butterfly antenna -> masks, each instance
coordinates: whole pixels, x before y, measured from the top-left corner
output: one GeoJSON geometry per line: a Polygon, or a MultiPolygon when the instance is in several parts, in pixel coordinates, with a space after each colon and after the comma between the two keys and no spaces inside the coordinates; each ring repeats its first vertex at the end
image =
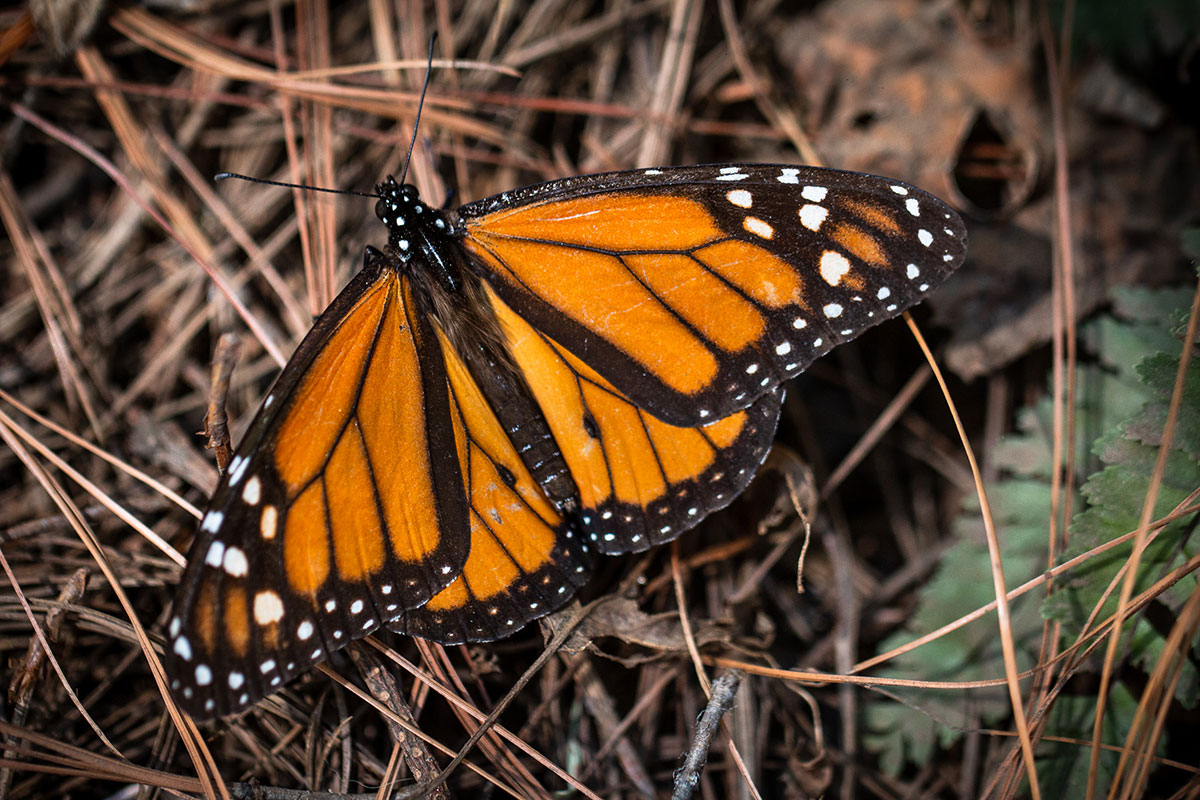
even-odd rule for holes
{"type": "Polygon", "coordinates": [[[219,181],[227,179],[237,179],[250,182],[287,188],[297,189],[343,195],[353,195],[371,198],[375,198],[379,195],[372,193],[368,193],[352,190],[334,189],[303,184],[298,184],[254,177],[232,172],[222,172],[214,175],[214,181],[219,181]]]}
{"type": "Polygon", "coordinates": [[[432,62],[437,35],[436,30],[430,37],[427,61],[427,70],[420,96],[417,110],[413,125],[413,133],[405,160],[400,181],[401,185],[405,182],[419,128],[419,122],[431,76],[432,68],[432,62]]]}

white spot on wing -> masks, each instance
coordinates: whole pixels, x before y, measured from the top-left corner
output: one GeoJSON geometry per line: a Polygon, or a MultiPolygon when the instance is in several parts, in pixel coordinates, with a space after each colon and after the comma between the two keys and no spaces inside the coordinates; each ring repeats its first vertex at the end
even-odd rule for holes
{"type": "Polygon", "coordinates": [[[270,625],[279,621],[284,616],[284,609],[281,598],[275,591],[265,590],[257,593],[254,598],[253,611],[255,622],[262,626],[270,625]]]}
{"type": "Polygon", "coordinates": [[[754,217],[747,217],[743,223],[744,228],[751,233],[768,240],[772,238],[774,233],[772,226],[760,218],[754,217]]]}
{"type": "Polygon", "coordinates": [[[847,259],[836,251],[828,250],[822,254],[819,267],[822,278],[831,286],[837,286],[842,278],[850,271],[851,267],[847,259]]]}
{"type": "Polygon", "coordinates": [[[737,189],[729,191],[726,195],[726,199],[732,204],[741,208],[748,209],[752,207],[753,199],[751,192],[743,189],[737,189]]]}
{"type": "Polygon", "coordinates": [[[801,195],[804,199],[814,203],[820,203],[825,200],[828,191],[826,187],[812,186],[806,186],[801,190],[801,195]]]}
{"type": "Polygon", "coordinates": [[[209,566],[216,568],[221,566],[225,549],[224,542],[219,541],[213,541],[206,555],[204,563],[209,566]]]}
{"type": "Polygon", "coordinates": [[[803,226],[808,229],[815,232],[818,231],[828,214],[828,209],[823,206],[812,204],[806,204],[800,208],[798,215],[803,226]]]}
{"type": "Polygon", "coordinates": [[[274,538],[276,534],[278,514],[277,509],[272,505],[268,505],[263,508],[260,518],[260,535],[265,540],[270,540],[274,538]]]}
{"type": "Polygon", "coordinates": [[[905,207],[910,214],[915,217],[919,217],[920,213],[920,208],[919,201],[915,198],[908,198],[905,202],[905,207]]]}
{"type": "Polygon", "coordinates": [[[249,506],[257,505],[261,497],[261,482],[258,476],[252,476],[247,482],[242,494],[242,498],[249,506]]]}
{"type": "Polygon", "coordinates": [[[924,229],[920,229],[918,232],[918,239],[924,246],[929,247],[933,241],[933,235],[928,231],[924,229]]]}
{"type": "Polygon", "coordinates": [[[843,312],[843,308],[840,304],[834,303],[829,303],[823,307],[823,313],[829,318],[838,318],[843,312]]]}
{"type": "Polygon", "coordinates": [[[909,279],[916,279],[920,275],[920,271],[917,265],[911,263],[907,265],[907,269],[906,274],[909,279]]]}
{"type": "Polygon", "coordinates": [[[239,461],[235,459],[236,464],[231,462],[228,485],[232,487],[236,485],[243,477],[249,463],[249,458],[243,458],[239,461]]]}
{"type": "Polygon", "coordinates": [[[229,547],[224,554],[223,564],[225,572],[234,577],[245,577],[248,572],[248,562],[245,553],[239,548],[233,547],[229,547]]]}
{"type": "Polygon", "coordinates": [[[181,658],[186,661],[190,661],[192,657],[192,649],[189,641],[186,636],[181,636],[175,639],[173,647],[174,652],[181,658]]]}
{"type": "Polygon", "coordinates": [[[208,512],[202,521],[201,530],[213,533],[218,532],[223,521],[223,512],[213,510],[208,512]]]}

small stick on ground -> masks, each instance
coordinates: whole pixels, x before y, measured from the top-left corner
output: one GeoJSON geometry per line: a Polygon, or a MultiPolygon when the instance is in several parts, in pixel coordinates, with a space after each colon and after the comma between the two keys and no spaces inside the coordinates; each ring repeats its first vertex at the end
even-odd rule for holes
{"type": "MultiPolygon", "coordinates": [[[[42,668],[48,655],[37,636],[33,635],[30,640],[25,658],[14,670],[8,692],[8,698],[12,713],[11,723],[20,727],[25,722],[30,700],[43,672],[42,668]]],[[[52,642],[58,641],[62,622],[68,606],[78,601],[86,590],[88,570],[81,567],[73,573],[45,618],[45,630],[48,640],[52,642]]],[[[12,768],[6,767],[0,770],[0,798],[6,798],[11,784],[12,768]]],[[[12,752],[4,751],[4,758],[9,759],[16,758],[12,752]]]]}
{"type": "Polygon", "coordinates": [[[699,783],[700,775],[707,761],[711,743],[723,716],[732,706],[733,700],[743,675],[739,670],[731,670],[721,674],[712,682],[710,700],[698,719],[693,741],[685,757],[684,763],[676,773],[672,800],[691,800],[699,783]]]}
{"type": "MultiPolygon", "coordinates": [[[[417,723],[394,676],[387,668],[386,663],[371,650],[360,643],[354,643],[347,651],[358,668],[371,694],[391,711],[416,729],[417,723]]],[[[415,789],[426,790],[425,786],[439,775],[439,767],[425,743],[385,716],[385,720],[394,742],[400,747],[413,778],[417,783],[415,789]]],[[[450,795],[443,783],[434,787],[428,794],[430,800],[448,799],[450,795]]]]}
{"type": "Polygon", "coordinates": [[[226,411],[226,403],[231,375],[239,354],[241,340],[236,335],[227,333],[218,338],[211,369],[211,388],[205,426],[205,434],[208,439],[208,448],[214,450],[219,470],[224,473],[232,455],[232,451],[226,411]]]}

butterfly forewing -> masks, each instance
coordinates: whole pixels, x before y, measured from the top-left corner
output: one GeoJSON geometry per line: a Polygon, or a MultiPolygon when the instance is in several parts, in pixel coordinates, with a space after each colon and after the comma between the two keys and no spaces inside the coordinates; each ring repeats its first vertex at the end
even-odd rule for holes
{"type": "Polygon", "coordinates": [[[428,601],[461,572],[469,545],[465,498],[445,374],[429,320],[415,310],[410,284],[377,251],[369,251],[365,267],[315,325],[275,385],[226,472],[201,523],[168,629],[167,668],[180,702],[198,716],[225,715],[248,705],[352,640],[428,601]]]}
{"type": "Polygon", "coordinates": [[[565,179],[505,194],[461,208],[466,248],[475,256],[482,274],[509,306],[598,372],[638,406],[666,422],[684,427],[702,424],[740,410],[838,344],[915,304],[959,265],[965,251],[965,231],[957,215],[938,199],[904,183],[854,173],[776,165],[744,165],[653,169],[565,179]]]}

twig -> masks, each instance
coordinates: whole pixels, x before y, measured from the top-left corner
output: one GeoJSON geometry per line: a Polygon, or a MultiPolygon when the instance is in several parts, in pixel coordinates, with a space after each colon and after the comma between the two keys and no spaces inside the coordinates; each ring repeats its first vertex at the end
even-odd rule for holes
{"type": "Polygon", "coordinates": [[[743,675],[739,670],[731,670],[721,674],[712,682],[710,700],[698,719],[692,744],[687,753],[682,767],[676,771],[672,800],[691,800],[699,783],[700,775],[707,761],[709,748],[723,716],[732,706],[734,697],[743,675]]]}
{"type": "MultiPolygon", "coordinates": [[[[356,643],[347,650],[373,696],[395,714],[415,728],[417,723],[394,676],[375,653],[360,643],[356,643]]],[[[419,786],[430,782],[439,774],[438,764],[424,743],[385,714],[384,719],[394,742],[398,745],[413,777],[419,786]]],[[[449,795],[444,784],[432,790],[428,796],[433,800],[448,800],[449,795]]]]}
{"type": "Polygon", "coordinates": [[[208,439],[208,448],[214,450],[218,468],[223,474],[232,456],[232,450],[226,410],[226,404],[232,372],[238,358],[240,347],[240,338],[233,334],[225,333],[219,338],[215,349],[211,371],[211,389],[205,421],[205,434],[208,439]]]}
{"type": "MultiPolygon", "coordinates": [[[[14,669],[8,692],[9,703],[13,710],[11,722],[18,726],[23,726],[29,707],[29,701],[42,673],[42,667],[48,654],[40,638],[33,636],[30,640],[25,658],[21,664],[14,669]]],[[[67,606],[76,602],[82,597],[87,585],[88,569],[80,568],[69,578],[52,608],[46,613],[45,624],[47,638],[51,641],[57,641],[67,606]]],[[[6,798],[13,774],[11,768],[0,769],[0,798],[6,798]]],[[[13,754],[6,752],[4,758],[12,758],[13,754]]]]}

